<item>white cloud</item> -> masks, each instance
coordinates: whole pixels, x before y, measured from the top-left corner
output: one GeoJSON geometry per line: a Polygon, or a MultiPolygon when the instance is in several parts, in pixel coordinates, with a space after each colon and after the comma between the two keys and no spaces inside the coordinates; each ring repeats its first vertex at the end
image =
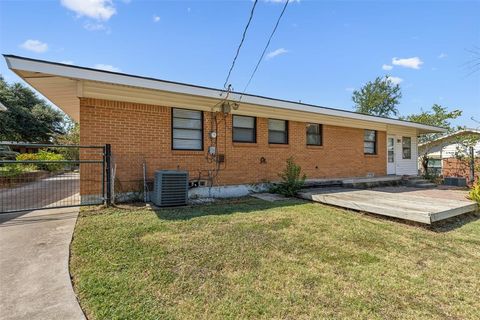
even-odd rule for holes
{"type": "Polygon", "coordinates": [[[59,62],[63,64],[73,65],[75,63],[73,61],[69,60],[64,60],[62,61],[59,62]]]}
{"type": "Polygon", "coordinates": [[[160,21],[160,16],[154,15],[153,18],[153,20],[155,23],[160,21]]]}
{"type": "Polygon", "coordinates": [[[105,64],[97,64],[93,67],[96,69],[97,69],[108,71],[115,72],[119,72],[122,70],[119,68],[115,67],[111,65],[105,64]]]}
{"type": "Polygon", "coordinates": [[[34,40],[30,39],[22,43],[21,46],[23,49],[38,53],[43,53],[47,51],[48,50],[48,46],[47,43],[42,42],[38,40],[34,40]]]}
{"type": "Polygon", "coordinates": [[[95,19],[105,21],[110,19],[116,12],[114,5],[112,0],[61,0],[61,4],[68,9],[73,11],[79,16],[84,16],[95,19]]]}
{"type": "Polygon", "coordinates": [[[85,22],[83,26],[86,30],[91,31],[102,31],[107,29],[107,28],[104,24],[100,23],[85,22]]]}
{"type": "Polygon", "coordinates": [[[404,81],[403,80],[403,79],[399,77],[392,76],[388,76],[387,79],[394,84],[399,84],[404,81]]]}
{"type": "Polygon", "coordinates": [[[439,59],[443,59],[447,57],[448,55],[446,53],[442,53],[439,55],[438,56],[439,59]]]}
{"type": "Polygon", "coordinates": [[[268,60],[280,55],[287,53],[289,52],[287,50],[283,48],[278,48],[280,49],[277,49],[268,53],[266,56],[266,60],[268,60]]]}
{"type": "Polygon", "coordinates": [[[394,57],[393,59],[392,57],[392,64],[395,65],[405,67],[405,68],[420,69],[420,67],[423,63],[423,62],[419,57],[405,58],[398,58],[394,57]]]}
{"type": "Polygon", "coordinates": [[[393,69],[393,66],[385,64],[383,64],[382,67],[383,70],[388,70],[386,71],[391,70],[393,69]]]}
{"type": "Polygon", "coordinates": [[[344,89],[346,90],[344,91],[351,92],[352,92],[356,89],[352,87],[348,87],[344,89]]]}

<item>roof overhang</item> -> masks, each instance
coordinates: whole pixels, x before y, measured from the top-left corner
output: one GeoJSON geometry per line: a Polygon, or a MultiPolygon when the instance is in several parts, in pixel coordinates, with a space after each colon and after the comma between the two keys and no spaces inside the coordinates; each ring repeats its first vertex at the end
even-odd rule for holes
{"type": "MultiPolygon", "coordinates": [[[[19,76],[74,119],[79,121],[79,97],[119,100],[167,106],[187,106],[203,110],[211,110],[214,105],[225,98],[225,91],[217,89],[138,76],[75,66],[9,55],[4,55],[8,67],[19,76]]],[[[244,94],[241,100],[239,109],[231,112],[239,114],[296,119],[302,121],[324,120],[326,123],[347,126],[382,129],[386,130],[390,126],[398,126],[416,129],[417,134],[436,132],[445,132],[445,129],[402,120],[374,116],[336,109],[254,95],[244,94]]],[[[241,94],[237,92],[231,92],[228,96],[228,101],[240,101],[241,94]]]]}
{"type": "Polygon", "coordinates": [[[455,132],[453,132],[449,134],[443,135],[431,141],[426,142],[419,144],[419,148],[431,147],[447,143],[454,143],[459,142],[461,141],[461,137],[471,136],[475,136],[480,137],[480,130],[476,129],[462,129],[455,132]]]}

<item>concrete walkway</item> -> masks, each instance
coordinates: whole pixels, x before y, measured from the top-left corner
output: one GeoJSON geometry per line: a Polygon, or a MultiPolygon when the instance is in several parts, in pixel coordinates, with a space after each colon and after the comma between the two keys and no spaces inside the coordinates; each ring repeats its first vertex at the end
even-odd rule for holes
{"type": "Polygon", "coordinates": [[[0,318],[4,320],[11,319],[67,319],[72,320],[85,319],[72,288],[68,269],[69,255],[69,247],[78,213],[78,208],[69,208],[67,209],[55,209],[41,210],[23,213],[0,214],[0,318]]]}

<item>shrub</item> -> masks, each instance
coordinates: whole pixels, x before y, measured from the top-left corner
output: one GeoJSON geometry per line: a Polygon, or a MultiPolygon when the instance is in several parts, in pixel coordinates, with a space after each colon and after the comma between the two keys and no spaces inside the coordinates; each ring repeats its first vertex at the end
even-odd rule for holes
{"type": "Polygon", "coordinates": [[[274,186],[271,190],[273,192],[282,194],[286,196],[295,196],[297,193],[303,186],[306,178],[305,174],[301,175],[301,167],[294,162],[293,157],[289,157],[286,162],[286,167],[283,172],[278,175],[283,180],[278,185],[274,186]]]}
{"type": "Polygon", "coordinates": [[[25,172],[29,172],[37,170],[37,169],[34,165],[28,164],[7,164],[1,167],[0,168],[0,177],[7,177],[12,178],[17,176],[25,172]]]}
{"type": "Polygon", "coordinates": [[[21,153],[23,154],[19,154],[16,156],[16,160],[23,161],[37,161],[38,159],[37,154],[33,153],[21,153]]]}
{"type": "Polygon", "coordinates": [[[1,167],[0,168],[0,177],[14,177],[22,173],[21,167],[20,165],[12,164],[7,164],[1,167]]]}
{"type": "Polygon", "coordinates": [[[15,158],[20,161],[45,161],[45,163],[40,162],[33,164],[40,170],[44,170],[52,172],[61,170],[64,165],[60,163],[48,163],[48,161],[57,161],[64,160],[63,155],[51,152],[41,150],[37,153],[26,153],[20,154],[15,158]]]}
{"type": "Polygon", "coordinates": [[[480,181],[477,181],[472,187],[469,193],[469,198],[474,201],[476,201],[480,206],[480,181]]]}

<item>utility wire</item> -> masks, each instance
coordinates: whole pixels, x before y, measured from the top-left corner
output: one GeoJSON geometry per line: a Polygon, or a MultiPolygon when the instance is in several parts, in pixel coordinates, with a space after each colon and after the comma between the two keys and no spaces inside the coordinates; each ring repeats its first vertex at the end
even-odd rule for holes
{"type": "Polygon", "coordinates": [[[259,66],[262,61],[271,41],[277,29],[281,19],[284,14],[285,11],[290,0],[285,0],[285,4],[278,18],[274,28],[269,38],[260,58],[257,63],[254,70],[251,75],[239,99],[240,102],[252,80],[259,66]]]}
{"type": "Polygon", "coordinates": [[[236,54],[233,60],[227,76],[224,83],[224,88],[227,89],[227,84],[232,72],[239,54],[241,48],[245,39],[247,31],[249,27],[252,20],[253,16],[258,0],[255,0],[252,7],[248,21],[243,32],[241,40],[236,52],[236,54]]]}

